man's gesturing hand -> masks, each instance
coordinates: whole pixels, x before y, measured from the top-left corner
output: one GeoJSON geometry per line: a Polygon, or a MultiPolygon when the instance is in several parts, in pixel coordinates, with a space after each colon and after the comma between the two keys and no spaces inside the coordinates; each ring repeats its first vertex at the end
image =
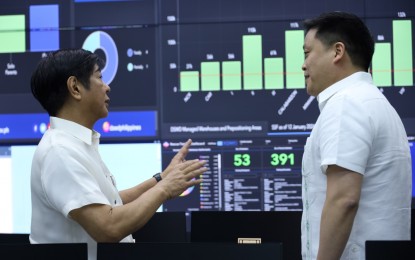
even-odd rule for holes
{"type": "Polygon", "coordinates": [[[179,196],[183,192],[188,188],[195,185],[200,184],[202,180],[197,177],[207,170],[207,168],[203,166],[206,164],[206,161],[201,161],[197,159],[182,162],[178,162],[173,165],[171,164],[169,165],[170,169],[169,173],[157,184],[161,186],[167,192],[169,199],[179,196]]]}
{"type": "Polygon", "coordinates": [[[161,174],[162,178],[165,178],[173,169],[176,165],[184,162],[187,155],[189,151],[192,141],[191,139],[188,139],[184,145],[182,147],[172,159],[170,163],[167,167],[161,174]]]}

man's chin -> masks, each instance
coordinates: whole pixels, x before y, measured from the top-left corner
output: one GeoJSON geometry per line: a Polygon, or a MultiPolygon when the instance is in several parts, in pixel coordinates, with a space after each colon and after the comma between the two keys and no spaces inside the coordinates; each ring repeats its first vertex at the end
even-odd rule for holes
{"type": "Polygon", "coordinates": [[[100,117],[99,119],[102,119],[108,117],[109,112],[107,109],[100,117]]]}
{"type": "Polygon", "coordinates": [[[314,89],[308,85],[306,85],[306,91],[308,95],[316,97],[318,94],[319,93],[316,93],[315,89],[314,89]]]}
{"type": "Polygon", "coordinates": [[[311,88],[310,88],[306,86],[306,91],[308,95],[313,96],[311,88]]]}

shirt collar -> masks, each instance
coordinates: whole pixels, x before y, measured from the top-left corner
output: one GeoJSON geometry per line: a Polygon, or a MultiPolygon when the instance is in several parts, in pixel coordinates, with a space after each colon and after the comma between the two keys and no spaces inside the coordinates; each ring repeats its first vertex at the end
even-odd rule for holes
{"type": "Polygon", "coordinates": [[[79,139],[89,145],[93,144],[97,144],[99,143],[100,133],[99,133],[94,130],[92,130],[72,121],[71,121],[56,117],[50,117],[50,128],[53,129],[57,129],[62,130],[68,133],[78,139],[79,139]]]}
{"type": "Polygon", "coordinates": [[[353,86],[356,82],[360,81],[364,81],[370,83],[372,83],[372,79],[371,74],[370,74],[366,72],[357,72],[335,83],[324,90],[317,96],[320,112],[322,111],[325,105],[330,98],[331,97],[338,92],[346,88],[353,86]]]}

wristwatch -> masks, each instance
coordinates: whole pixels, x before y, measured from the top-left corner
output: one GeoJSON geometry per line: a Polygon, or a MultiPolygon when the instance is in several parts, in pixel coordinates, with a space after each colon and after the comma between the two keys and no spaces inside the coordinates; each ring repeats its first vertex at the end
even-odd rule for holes
{"type": "Polygon", "coordinates": [[[161,173],[160,172],[153,175],[153,176],[156,180],[158,182],[162,180],[161,173]]]}

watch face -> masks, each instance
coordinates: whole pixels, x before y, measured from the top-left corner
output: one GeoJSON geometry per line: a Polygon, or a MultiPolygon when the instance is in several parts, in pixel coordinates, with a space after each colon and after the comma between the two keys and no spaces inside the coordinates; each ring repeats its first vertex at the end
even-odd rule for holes
{"type": "Polygon", "coordinates": [[[156,180],[158,182],[162,180],[161,175],[161,173],[157,173],[154,175],[153,176],[156,180]]]}

